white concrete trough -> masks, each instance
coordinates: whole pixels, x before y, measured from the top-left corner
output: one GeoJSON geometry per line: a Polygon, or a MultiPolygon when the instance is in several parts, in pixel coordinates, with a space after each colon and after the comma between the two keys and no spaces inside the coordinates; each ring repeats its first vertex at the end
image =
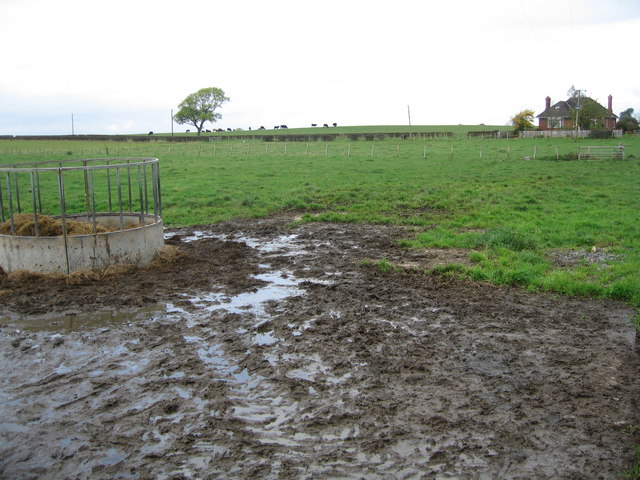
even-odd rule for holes
{"type": "MultiPolygon", "coordinates": [[[[46,236],[24,236],[0,235],[0,267],[7,273],[19,270],[25,270],[43,273],[64,273],[87,269],[99,269],[118,264],[133,264],[141,266],[148,265],[164,247],[163,228],[162,220],[151,215],[144,215],[144,227],[140,223],[140,213],[123,214],[124,229],[102,233],[50,237],[46,236]]],[[[121,218],[119,213],[100,213],[95,215],[97,223],[108,228],[118,228],[121,218]]],[[[71,215],[66,218],[81,221],[88,221],[86,215],[71,215]]]]}
{"type": "Polygon", "coordinates": [[[45,273],[70,273],[84,269],[100,269],[119,264],[148,265],[164,246],[161,197],[160,192],[159,160],[154,158],[108,158],[59,161],[49,161],[0,166],[0,223],[4,222],[5,228],[0,236],[0,268],[6,273],[23,270],[45,273]],[[42,214],[62,221],[62,236],[48,236],[38,227],[42,214]],[[34,218],[33,229],[21,235],[16,220],[25,214],[34,218]],[[69,234],[68,221],[86,222],[90,227],[87,234],[69,234]],[[106,232],[97,227],[106,227],[106,232]]]}

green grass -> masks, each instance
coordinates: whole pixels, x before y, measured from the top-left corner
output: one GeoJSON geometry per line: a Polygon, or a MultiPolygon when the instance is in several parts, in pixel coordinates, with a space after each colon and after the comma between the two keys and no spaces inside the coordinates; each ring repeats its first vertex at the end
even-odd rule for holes
{"type": "Polygon", "coordinates": [[[625,478],[632,480],[640,480],[640,446],[636,447],[635,456],[636,459],[634,463],[624,474],[625,478]]]}
{"type": "MultiPolygon", "coordinates": [[[[417,227],[417,232],[402,243],[409,248],[468,248],[472,266],[456,266],[441,273],[542,291],[620,299],[640,307],[640,161],[640,137],[617,140],[528,139],[480,139],[460,135],[449,138],[404,140],[350,141],[345,138],[331,141],[285,142],[254,139],[175,143],[162,141],[144,142],[40,141],[0,140],[0,163],[116,156],[151,156],[160,158],[165,223],[176,226],[204,224],[234,218],[264,217],[282,211],[296,212],[306,221],[357,222],[399,224],[417,227]],[[555,159],[576,153],[579,145],[613,145],[624,141],[628,161],[568,161],[555,159]],[[607,254],[606,265],[582,261],[564,269],[554,265],[551,253],[588,251],[594,247],[607,254]]],[[[52,214],[58,209],[55,178],[41,179],[49,194],[44,200],[52,214]]],[[[360,132],[398,131],[404,126],[310,128],[315,133],[351,128],[360,132]]],[[[67,194],[68,207],[82,211],[85,202],[82,188],[67,194]]],[[[83,183],[78,175],[65,179],[66,185],[83,183]]],[[[107,187],[96,179],[98,199],[107,187]]],[[[25,177],[20,191],[30,191],[25,177]]],[[[460,126],[459,133],[473,128],[460,126]]],[[[440,126],[427,127],[436,132],[440,126]]],[[[6,180],[0,186],[6,192],[6,180]]]]}
{"type": "MultiPolygon", "coordinates": [[[[635,450],[635,459],[632,465],[622,473],[621,478],[625,478],[631,480],[640,480],[640,445],[638,445],[635,450]]],[[[629,435],[633,435],[637,436],[640,431],[640,425],[631,424],[624,427],[623,433],[629,435]]]]}

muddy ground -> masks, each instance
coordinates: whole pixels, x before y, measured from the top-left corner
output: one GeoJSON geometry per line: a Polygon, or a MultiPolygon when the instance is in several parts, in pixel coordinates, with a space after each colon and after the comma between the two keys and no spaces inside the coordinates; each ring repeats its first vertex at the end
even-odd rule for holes
{"type": "Polygon", "coordinates": [[[288,218],[238,221],[167,233],[167,243],[178,246],[183,257],[176,263],[95,279],[0,278],[0,477],[15,479],[311,478],[380,479],[615,479],[632,463],[634,446],[640,443],[639,361],[631,308],[621,303],[530,294],[514,289],[462,282],[416,272],[414,268],[465,260],[465,252],[433,251],[407,252],[395,242],[413,233],[400,227],[311,223],[292,227],[288,218]],[[406,272],[385,273],[364,261],[384,259],[407,268],[406,272]]]}

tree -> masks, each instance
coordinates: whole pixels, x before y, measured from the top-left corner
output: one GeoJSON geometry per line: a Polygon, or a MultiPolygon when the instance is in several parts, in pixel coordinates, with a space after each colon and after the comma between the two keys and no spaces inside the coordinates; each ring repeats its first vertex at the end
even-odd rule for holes
{"type": "Polygon", "coordinates": [[[580,94],[581,90],[576,89],[574,85],[573,85],[568,89],[567,94],[569,97],[570,98],[577,98],[580,94]]]}
{"type": "Polygon", "coordinates": [[[513,117],[511,119],[511,123],[514,128],[514,132],[519,132],[529,129],[534,128],[533,120],[534,118],[534,111],[530,109],[526,109],[518,113],[513,117]]]}
{"type": "Polygon", "coordinates": [[[633,108],[628,108],[628,109],[620,113],[618,122],[616,124],[616,128],[621,129],[625,132],[632,132],[639,129],[639,124],[638,119],[633,116],[634,110],[633,108]]]}
{"type": "Polygon", "coordinates": [[[230,100],[220,88],[212,87],[200,89],[196,92],[189,95],[178,105],[179,110],[174,116],[175,123],[193,125],[197,130],[199,136],[205,122],[210,121],[212,123],[221,118],[221,114],[215,111],[225,103],[230,100]]]}
{"type": "Polygon", "coordinates": [[[569,110],[569,116],[573,119],[577,118],[579,128],[583,130],[587,130],[603,128],[602,122],[602,118],[609,116],[608,110],[594,100],[589,97],[583,96],[582,97],[578,96],[578,100],[577,105],[569,110]]]}

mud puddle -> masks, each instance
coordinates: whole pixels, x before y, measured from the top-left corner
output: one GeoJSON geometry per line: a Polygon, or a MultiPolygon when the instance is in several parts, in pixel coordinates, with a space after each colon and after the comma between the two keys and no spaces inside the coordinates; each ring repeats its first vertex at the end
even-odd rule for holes
{"type": "Polygon", "coordinates": [[[447,256],[447,252],[407,252],[394,242],[413,233],[402,228],[377,225],[289,224],[289,218],[230,222],[168,232],[165,240],[185,253],[180,262],[104,281],[73,285],[48,281],[14,284],[4,278],[0,311],[0,478],[167,478],[370,478],[374,479],[615,478],[631,462],[638,435],[639,364],[632,321],[635,312],[621,303],[525,294],[519,291],[464,283],[421,274],[383,273],[362,261],[385,258],[398,264],[427,267],[447,256]]]}
{"type": "Polygon", "coordinates": [[[57,332],[66,333],[91,330],[104,327],[115,327],[146,319],[162,311],[161,307],[150,307],[142,310],[124,310],[104,309],[93,312],[73,311],[62,313],[50,313],[25,317],[21,315],[8,315],[3,318],[5,327],[30,332],[57,332]]]}

